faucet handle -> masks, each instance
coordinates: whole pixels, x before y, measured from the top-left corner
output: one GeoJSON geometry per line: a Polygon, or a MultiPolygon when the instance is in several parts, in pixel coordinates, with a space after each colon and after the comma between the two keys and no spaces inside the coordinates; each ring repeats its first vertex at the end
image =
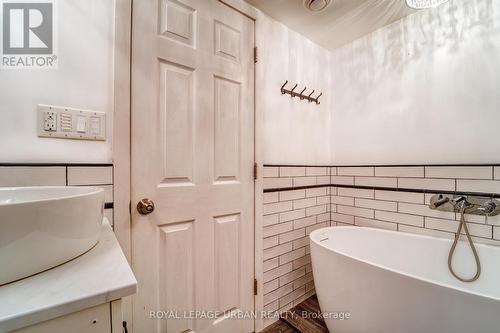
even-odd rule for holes
{"type": "Polygon", "coordinates": [[[450,200],[450,198],[448,197],[443,197],[441,194],[438,199],[439,200],[437,200],[431,204],[431,208],[436,209],[441,206],[449,202],[450,200]]]}
{"type": "Polygon", "coordinates": [[[497,205],[495,201],[491,199],[489,199],[483,203],[481,207],[478,208],[478,211],[487,216],[496,211],[497,205]]]}
{"type": "Polygon", "coordinates": [[[452,199],[452,203],[455,207],[456,206],[462,207],[468,205],[469,203],[466,196],[457,196],[452,199]]]}
{"type": "Polygon", "coordinates": [[[461,210],[468,209],[474,207],[474,204],[468,201],[468,200],[467,196],[458,196],[452,199],[452,204],[457,208],[461,210]]]}
{"type": "Polygon", "coordinates": [[[466,202],[467,200],[468,199],[464,196],[456,196],[458,197],[454,197],[452,200],[453,205],[455,205],[459,204],[464,201],[466,202]]]}

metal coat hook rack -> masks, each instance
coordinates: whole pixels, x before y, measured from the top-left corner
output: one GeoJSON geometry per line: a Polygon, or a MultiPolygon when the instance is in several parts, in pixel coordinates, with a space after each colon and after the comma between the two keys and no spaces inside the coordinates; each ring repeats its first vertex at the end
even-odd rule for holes
{"type": "Polygon", "coordinates": [[[297,88],[298,84],[295,84],[292,89],[287,89],[285,88],[288,83],[288,79],[281,87],[281,95],[288,94],[293,98],[294,97],[299,97],[301,101],[302,100],[306,100],[309,102],[315,102],[318,106],[320,103],[319,99],[322,95],[322,93],[320,93],[316,98],[312,97],[316,90],[312,90],[309,94],[304,94],[306,91],[307,87],[304,87],[300,93],[295,91],[296,87],[297,88]]]}

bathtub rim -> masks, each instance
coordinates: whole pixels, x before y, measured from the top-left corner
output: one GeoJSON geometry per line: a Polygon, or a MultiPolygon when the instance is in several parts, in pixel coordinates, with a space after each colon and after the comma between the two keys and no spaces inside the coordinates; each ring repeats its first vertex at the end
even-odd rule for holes
{"type": "MultiPolygon", "coordinates": [[[[452,240],[426,235],[416,234],[405,232],[396,231],[376,228],[355,226],[332,226],[313,230],[309,236],[310,241],[323,248],[346,257],[352,260],[394,273],[431,284],[459,291],[465,293],[490,299],[496,301],[500,301],[500,297],[494,297],[477,292],[466,289],[462,287],[450,285],[445,283],[418,276],[389,267],[364,260],[338,250],[333,249],[321,243],[321,241],[317,235],[327,230],[333,230],[337,228],[353,230],[360,229],[358,228],[384,233],[397,234],[401,233],[407,235],[418,238],[429,239],[445,242],[449,242],[451,247],[452,240]]],[[[486,244],[475,244],[476,247],[497,248],[500,252],[500,247],[486,244]]]]}

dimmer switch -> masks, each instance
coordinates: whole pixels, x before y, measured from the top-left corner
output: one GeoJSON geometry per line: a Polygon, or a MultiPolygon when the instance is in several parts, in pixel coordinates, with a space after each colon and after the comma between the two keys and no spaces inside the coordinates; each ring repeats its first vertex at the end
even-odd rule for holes
{"type": "Polygon", "coordinates": [[[99,111],[84,110],[72,108],[46,105],[38,105],[38,136],[41,137],[88,140],[106,141],[106,113],[99,111]]]}

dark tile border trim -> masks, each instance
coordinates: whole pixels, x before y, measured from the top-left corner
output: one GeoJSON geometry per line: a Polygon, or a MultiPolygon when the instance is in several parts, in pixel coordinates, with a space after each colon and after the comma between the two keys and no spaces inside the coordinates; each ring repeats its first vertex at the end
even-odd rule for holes
{"type": "Polygon", "coordinates": [[[331,187],[344,188],[351,188],[362,189],[377,190],[399,192],[424,193],[433,194],[448,194],[453,195],[476,196],[480,196],[489,197],[500,198],[500,194],[496,193],[473,192],[453,191],[445,191],[426,189],[397,188],[389,187],[374,187],[364,186],[344,185],[340,185],[332,184],[331,187]]]}
{"type": "Polygon", "coordinates": [[[328,185],[316,185],[296,187],[272,188],[262,190],[265,193],[277,192],[284,191],[288,191],[313,188],[324,187],[350,188],[357,189],[377,190],[399,192],[425,193],[434,194],[447,194],[454,195],[475,196],[479,196],[496,198],[500,198],[500,194],[496,193],[472,192],[450,191],[443,191],[427,189],[396,188],[390,187],[377,187],[361,186],[351,185],[332,184],[328,185]]]}
{"type": "Polygon", "coordinates": [[[296,164],[298,165],[284,164],[264,164],[263,167],[461,167],[459,166],[467,167],[471,166],[482,167],[496,167],[500,166],[500,164],[493,163],[491,164],[486,164],[482,163],[476,164],[472,163],[470,164],[458,164],[452,163],[450,164],[379,164],[345,165],[302,165],[296,164]]]}
{"type": "Polygon", "coordinates": [[[94,163],[96,164],[88,163],[0,163],[0,167],[54,167],[59,166],[59,167],[63,166],[70,167],[109,167],[114,165],[111,163],[94,163]]]}
{"type": "Polygon", "coordinates": [[[307,189],[325,187],[332,187],[332,185],[328,184],[324,184],[322,185],[312,185],[306,186],[290,187],[278,188],[274,188],[264,189],[263,192],[266,193],[284,191],[299,190],[303,189],[307,189]]]}
{"type": "MultiPolygon", "coordinates": [[[[296,190],[329,186],[331,187],[348,188],[363,189],[376,190],[393,191],[437,194],[448,194],[491,197],[496,198],[500,198],[500,193],[471,192],[449,191],[443,191],[427,189],[396,188],[392,187],[375,187],[351,185],[331,184],[327,184],[323,185],[316,185],[296,187],[272,188],[262,190],[265,193],[296,190]]],[[[392,164],[370,165],[332,165],[328,166],[322,165],[308,165],[264,164],[263,167],[430,167],[478,167],[499,167],[500,164],[411,164],[403,165],[392,164]]]]}
{"type": "Polygon", "coordinates": [[[297,164],[293,165],[283,164],[264,164],[263,167],[335,167],[331,165],[303,165],[297,164]]]}

